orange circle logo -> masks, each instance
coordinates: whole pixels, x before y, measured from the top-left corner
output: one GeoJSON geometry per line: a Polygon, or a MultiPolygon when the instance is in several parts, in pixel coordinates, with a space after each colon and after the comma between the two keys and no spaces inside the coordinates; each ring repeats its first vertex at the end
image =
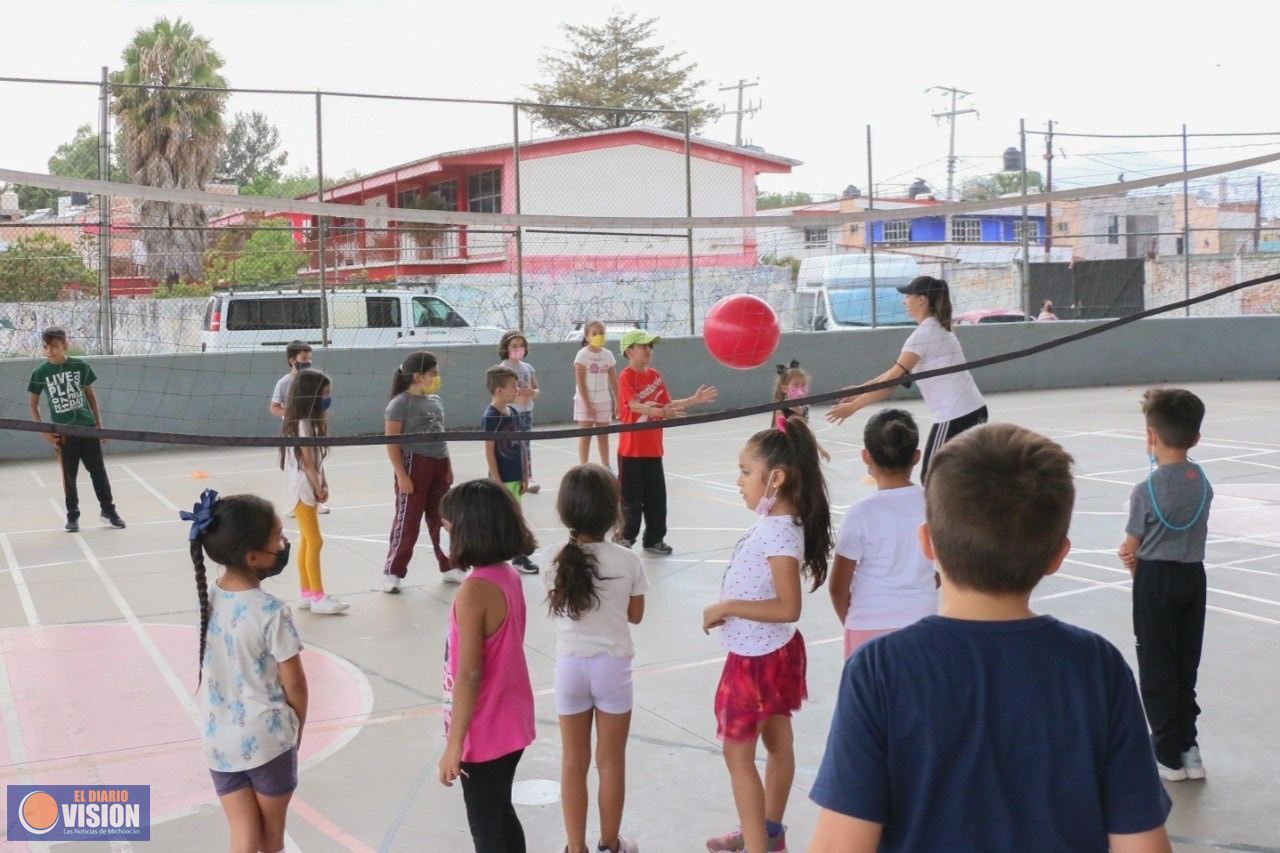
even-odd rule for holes
{"type": "Polygon", "coordinates": [[[34,834],[45,834],[52,830],[58,821],[59,813],[58,804],[50,794],[42,791],[33,791],[22,799],[19,810],[19,817],[22,827],[28,832],[34,834]]]}

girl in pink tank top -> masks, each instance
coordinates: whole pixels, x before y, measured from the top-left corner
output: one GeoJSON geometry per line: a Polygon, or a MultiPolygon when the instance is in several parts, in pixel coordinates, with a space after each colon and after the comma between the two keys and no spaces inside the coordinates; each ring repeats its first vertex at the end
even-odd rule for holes
{"type": "Polygon", "coordinates": [[[477,853],[525,853],[524,832],[510,799],[517,764],[524,750],[535,738],[532,688],[523,649],[526,609],[520,577],[508,562],[515,557],[534,553],[537,544],[513,497],[502,485],[486,480],[473,480],[450,489],[440,504],[443,523],[450,533],[450,560],[454,566],[471,569],[456,595],[448,619],[443,686],[446,747],[438,765],[441,783],[449,787],[460,777],[472,838],[477,853]]]}

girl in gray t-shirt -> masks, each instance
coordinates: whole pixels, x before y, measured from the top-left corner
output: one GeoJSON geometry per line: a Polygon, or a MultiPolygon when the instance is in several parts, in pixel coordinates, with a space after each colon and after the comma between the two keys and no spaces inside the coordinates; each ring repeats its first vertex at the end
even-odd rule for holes
{"type": "Polygon", "coordinates": [[[444,494],[452,484],[452,471],[446,443],[429,436],[444,431],[444,414],[441,400],[437,393],[441,384],[437,358],[428,351],[410,353],[394,374],[390,398],[384,414],[385,435],[413,434],[416,439],[403,443],[388,443],[386,447],[395,478],[395,511],[391,529],[388,555],[384,566],[382,590],[388,593],[398,593],[425,517],[442,578],[446,582],[460,583],[464,572],[453,568],[441,545],[439,503],[444,494]]]}

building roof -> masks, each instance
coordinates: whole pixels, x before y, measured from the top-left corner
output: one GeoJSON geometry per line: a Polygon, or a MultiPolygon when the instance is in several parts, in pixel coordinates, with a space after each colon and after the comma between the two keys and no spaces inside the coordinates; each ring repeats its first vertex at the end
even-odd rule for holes
{"type": "MultiPolygon", "coordinates": [[[[376,171],[357,179],[326,188],[326,195],[339,192],[364,182],[423,166],[437,161],[510,151],[515,147],[511,141],[498,144],[444,152],[376,171]]],[[[519,143],[521,151],[582,140],[602,139],[614,136],[641,133],[683,143],[685,134],[659,128],[633,125],[624,127],[542,138],[519,143]]],[[[691,145],[721,152],[767,165],[774,170],[790,168],[801,165],[802,161],[767,153],[757,147],[736,146],[693,135],[690,139],[691,145]]],[[[297,197],[301,200],[315,200],[315,193],[297,197]]]]}

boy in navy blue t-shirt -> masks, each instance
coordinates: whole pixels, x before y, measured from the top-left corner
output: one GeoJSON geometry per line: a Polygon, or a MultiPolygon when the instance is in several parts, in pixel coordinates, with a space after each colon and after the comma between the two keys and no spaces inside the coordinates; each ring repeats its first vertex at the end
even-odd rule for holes
{"type": "Polygon", "coordinates": [[[920,536],[925,555],[938,563],[941,579],[939,614],[864,645],[845,665],[827,748],[810,797],[822,808],[811,851],[951,851],[962,850],[1169,851],[1164,825],[1171,803],[1160,782],[1132,674],[1116,647],[1096,634],[1031,612],[1028,600],[1039,579],[1057,570],[1071,549],[1067,536],[1074,500],[1070,454],[1051,440],[1013,425],[997,424],[977,428],[950,442],[934,457],[926,489],[927,519],[920,536]]]}
{"type": "MultiPolygon", "coordinates": [[[[482,418],[482,430],[495,434],[521,432],[524,424],[519,413],[512,405],[518,393],[518,378],[514,370],[498,364],[486,372],[486,386],[491,396],[491,401],[482,418]]],[[[489,478],[502,485],[521,503],[528,486],[527,443],[494,436],[495,440],[485,441],[485,449],[489,478]]],[[[539,574],[540,568],[526,555],[517,557],[512,561],[521,574],[539,574]]]]}

